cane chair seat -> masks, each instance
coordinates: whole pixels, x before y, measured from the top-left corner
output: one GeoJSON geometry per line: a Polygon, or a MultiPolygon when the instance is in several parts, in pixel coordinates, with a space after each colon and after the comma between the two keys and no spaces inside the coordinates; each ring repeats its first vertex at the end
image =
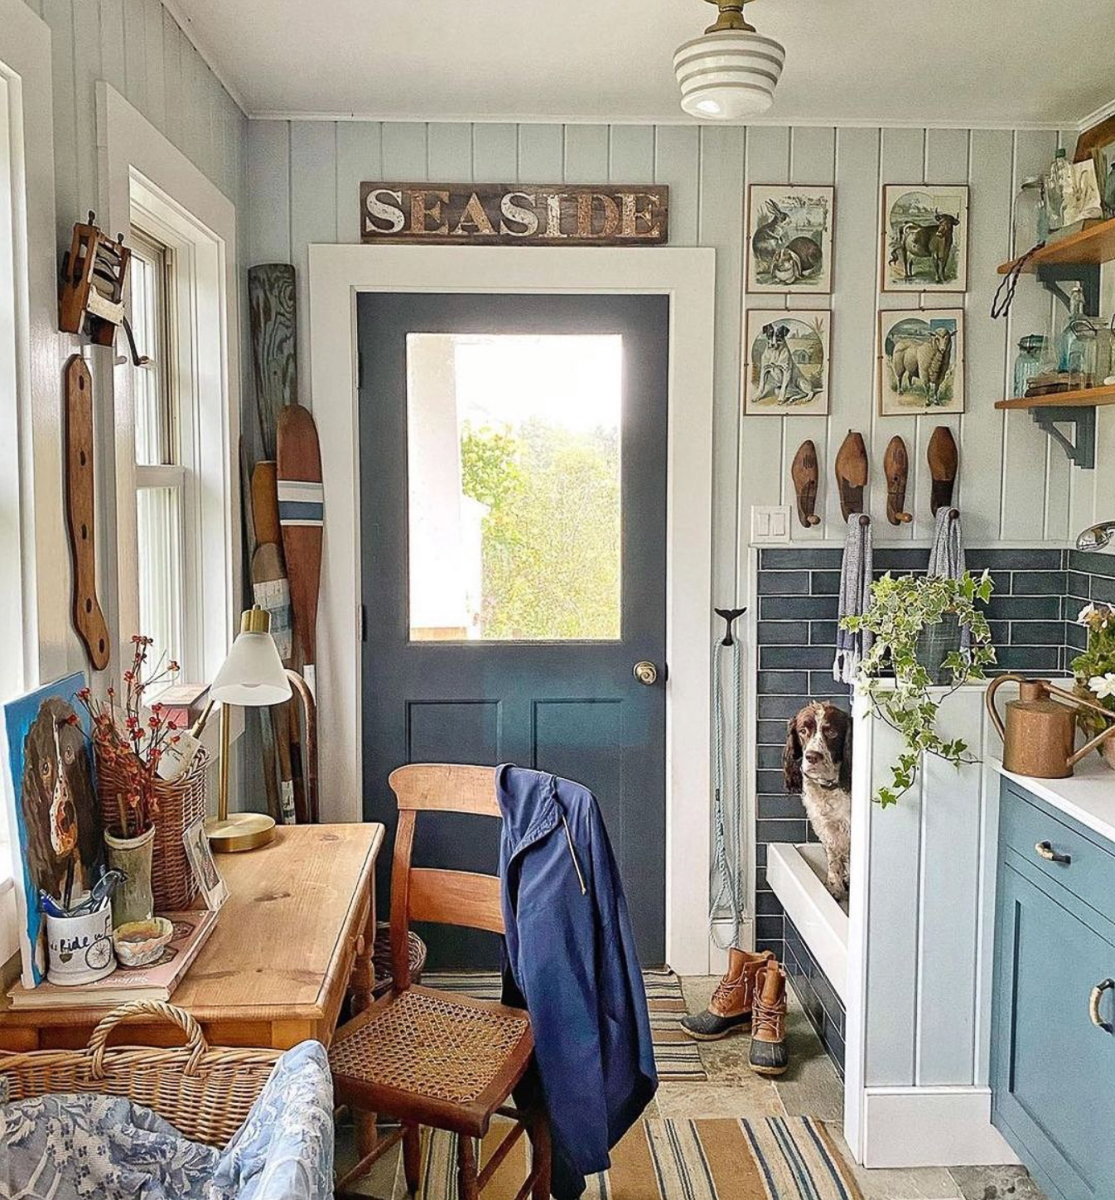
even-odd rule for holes
{"type": "Polygon", "coordinates": [[[401,1120],[427,1118],[433,1104],[454,1131],[482,1136],[493,1113],[507,1099],[509,1082],[517,1081],[529,1061],[533,1046],[528,1015],[523,1011],[422,987],[414,987],[402,993],[389,995],[340,1030],[329,1052],[338,1099],[369,1110],[388,1112],[401,1120]]]}

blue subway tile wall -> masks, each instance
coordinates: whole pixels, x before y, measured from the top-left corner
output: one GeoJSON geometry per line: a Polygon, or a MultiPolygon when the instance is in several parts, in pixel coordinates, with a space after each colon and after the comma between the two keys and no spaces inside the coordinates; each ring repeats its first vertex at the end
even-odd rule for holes
{"type": "MultiPolygon", "coordinates": [[[[833,548],[761,548],[757,581],[758,594],[756,735],[757,945],[784,957],[790,954],[790,935],[777,900],[766,883],[766,848],[769,843],[815,840],[799,796],[785,795],[780,765],[787,721],[811,698],[849,709],[849,688],[831,679],[842,551],[833,548]]],[[[966,554],[970,571],[991,570],[997,588],[987,612],[1001,670],[1046,676],[1064,671],[1079,647],[1082,630],[1071,624],[1083,603],[1115,596],[1115,556],[1086,555],[1054,549],[974,549],[966,554]]],[[[874,556],[875,573],[924,572],[929,554],[924,548],[877,549],[874,556]]]]}
{"type": "Polygon", "coordinates": [[[846,1024],[846,1009],[826,975],[817,963],[793,922],[787,917],[785,921],[784,950],[784,966],[794,991],[841,1079],[844,1077],[846,1024]]]}

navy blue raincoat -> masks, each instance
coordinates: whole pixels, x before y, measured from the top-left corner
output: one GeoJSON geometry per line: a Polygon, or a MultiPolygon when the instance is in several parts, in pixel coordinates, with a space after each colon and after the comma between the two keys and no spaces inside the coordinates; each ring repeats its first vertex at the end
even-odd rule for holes
{"type": "Polygon", "coordinates": [[[540,772],[505,765],[497,770],[497,795],[503,818],[500,857],[501,897],[506,930],[503,1002],[528,1009],[534,1032],[536,1074],[524,1081],[527,1091],[540,1085],[550,1118],[554,1150],[553,1195],[561,1200],[582,1195],[586,1176],[609,1168],[609,1151],[638,1118],[658,1088],[646,997],[627,906],[614,857],[595,797],[581,785],[540,772]]]}

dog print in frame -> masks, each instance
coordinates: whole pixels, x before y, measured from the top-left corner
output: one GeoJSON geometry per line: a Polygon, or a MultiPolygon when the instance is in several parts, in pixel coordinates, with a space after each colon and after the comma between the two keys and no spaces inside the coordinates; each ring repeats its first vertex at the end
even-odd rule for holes
{"type": "Polygon", "coordinates": [[[969,191],[966,185],[893,184],[882,187],[881,283],[883,292],[966,292],[968,287],[969,191]]]}
{"type": "Polygon", "coordinates": [[[832,271],[835,189],[831,186],[756,185],[748,189],[747,262],[747,291],[751,293],[803,293],[826,294],[832,292],[832,271]]]}
{"type": "Polygon", "coordinates": [[[829,389],[831,313],[825,310],[758,310],[747,313],[744,355],[744,402],[746,415],[826,415],[829,410],[829,389]]]}

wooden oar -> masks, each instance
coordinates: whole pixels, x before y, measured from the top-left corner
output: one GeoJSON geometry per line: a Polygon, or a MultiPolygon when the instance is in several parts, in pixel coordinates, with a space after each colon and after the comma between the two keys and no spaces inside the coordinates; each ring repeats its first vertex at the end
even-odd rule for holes
{"type": "Polygon", "coordinates": [[[291,404],[280,413],[277,432],[278,502],[283,547],[293,611],[295,635],[301,648],[305,677],[311,689],[315,691],[316,625],[322,554],[323,524],[323,493],[320,451],[316,427],[308,409],[299,404],[291,404]]]}

